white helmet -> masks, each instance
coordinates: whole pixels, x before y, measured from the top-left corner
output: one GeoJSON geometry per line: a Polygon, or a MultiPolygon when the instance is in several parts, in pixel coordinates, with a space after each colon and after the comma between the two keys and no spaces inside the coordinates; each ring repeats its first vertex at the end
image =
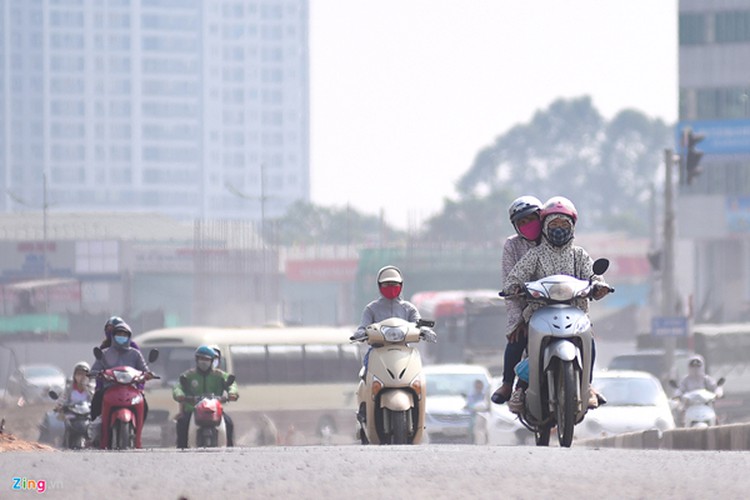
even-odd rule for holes
{"type": "Polygon", "coordinates": [[[543,203],[538,198],[529,195],[525,195],[514,200],[510,205],[508,210],[511,223],[515,226],[517,221],[528,215],[535,213],[539,213],[541,211],[543,203]]]}
{"type": "Polygon", "coordinates": [[[379,270],[377,277],[377,281],[378,285],[388,282],[389,283],[396,283],[403,284],[403,278],[400,270],[394,266],[390,265],[384,267],[379,270]]]}
{"type": "Polygon", "coordinates": [[[75,372],[80,370],[83,371],[88,374],[90,370],[90,365],[85,361],[80,361],[74,365],[74,369],[73,372],[75,375],[75,372]]]}

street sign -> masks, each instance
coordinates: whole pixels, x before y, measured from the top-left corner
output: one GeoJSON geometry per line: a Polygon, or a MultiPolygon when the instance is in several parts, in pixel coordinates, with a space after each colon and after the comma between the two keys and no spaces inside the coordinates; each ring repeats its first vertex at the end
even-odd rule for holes
{"type": "Polygon", "coordinates": [[[688,332],[688,322],[687,317],[653,317],[651,324],[651,334],[655,336],[667,337],[674,336],[687,336],[688,332]]]}

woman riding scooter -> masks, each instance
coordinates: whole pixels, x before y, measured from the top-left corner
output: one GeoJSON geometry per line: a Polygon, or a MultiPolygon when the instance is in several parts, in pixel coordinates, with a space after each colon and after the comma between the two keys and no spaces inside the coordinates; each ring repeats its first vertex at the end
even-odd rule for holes
{"type": "MultiPolygon", "coordinates": [[[[366,337],[366,328],[370,325],[394,317],[400,318],[413,323],[419,321],[421,317],[419,312],[413,304],[401,298],[401,293],[403,286],[403,277],[399,268],[389,265],[379,269],[376,280],[380,293],[380,297],[365,306],[359,326],[350,340],[359,341],[366,337]]],[[[431,329],[423,328],[425,340],[435,342],[436,334],[431,329]]],[[[363,365],[366,371],[371,347],[363,358],[363,365]]]]}
{"type": "MultiPolygon", "coordinates": [[[[553,275],[562,274],[585,280],[591,279],[599,284],[593,292],[593,298],[599,300],[609,293],[609,289],[600,276],[593,275],[593,260],[583,248],[573,245],[574,231],[578,216],[577,210],[571,201],[561,196],[551,198],[544,204],[541,213],[543,242],[529,250],[513,268],[506,279],[505,290],[507,295],[512,295],[518,292],[524,283],[553,275]]],[[[508,403],[510,411],[518,413],[523,412],[525,396],[525,386],[520,381],[508,403]]],[[[592,388],[588,397],[588,408],[595,408],[607,401],[592,388]]],[[[523,316],[525,324],[539,305],[530,304],[524,309],[523,316]]],[[[586,313],[588,310],[588,301],[582,298],[575,305],[586,313]]],[[[592,341],[592,366],[595,358],[595,342],[592,341]]]]}

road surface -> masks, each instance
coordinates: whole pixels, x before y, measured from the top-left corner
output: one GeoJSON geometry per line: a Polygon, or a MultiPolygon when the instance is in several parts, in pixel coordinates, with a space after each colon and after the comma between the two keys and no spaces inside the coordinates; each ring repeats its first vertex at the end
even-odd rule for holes
{"type": "Polygon", "coordinates": [[[0,498],[25,498],[12,489],[15,477],[45,481],[46,498],[91,498],[98,496],[107,500],[141,498],[177,499],[232,498],[396,499],[521,498],[587,499],[592,498],[719,498],[723,500],[747,498],[750,491],[750,452],[688,452],[661,450],[633,450],[578,448],[501,447],[458,445],[371,447],[351,446],[240,448],[228,450],[144,450],[129,452],[20,452],[0,453],[0,498]]]}

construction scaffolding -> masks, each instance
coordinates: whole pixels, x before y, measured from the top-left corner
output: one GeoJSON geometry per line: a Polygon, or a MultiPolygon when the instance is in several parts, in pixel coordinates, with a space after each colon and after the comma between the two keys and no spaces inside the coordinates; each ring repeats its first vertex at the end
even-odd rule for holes
{"type": "Polygon", "coordinates": [[[242,326],[267,324],[279,320],[280,300],[279,295],[280,267],[277,246],[262,237],[260,224],[249,221],[225,220],[195,221],[194,243],[194,323],[199,324],[221,326],[242,326]]]}

